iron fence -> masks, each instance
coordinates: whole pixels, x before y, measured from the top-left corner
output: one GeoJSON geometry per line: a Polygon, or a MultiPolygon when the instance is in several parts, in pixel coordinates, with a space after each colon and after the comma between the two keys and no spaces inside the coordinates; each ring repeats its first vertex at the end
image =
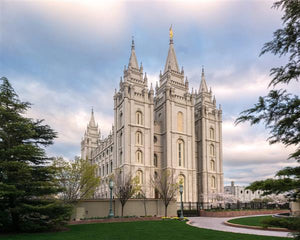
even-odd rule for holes
{"type": "MultiPolygon", "coordinates": [[[[289,203],[279,204],[275,203],[255,202],[236,202],[236,203],[214,204],[207,204],[205,208],[205,210],[211,211],[218,210],[241,210],[246,209],[251,210],[251,209],[255,210],[262,209],[289,209],[289,203]]],[[[199,215],[199,211],[203,209],[203,205],[199,202],[183,202],[183,207],[184,215],[187,216],[197,216],[199,215]]],[[[177,207],[178,211],[179,211],[181,207],[180,202],[177,202],[177,207]]]]}

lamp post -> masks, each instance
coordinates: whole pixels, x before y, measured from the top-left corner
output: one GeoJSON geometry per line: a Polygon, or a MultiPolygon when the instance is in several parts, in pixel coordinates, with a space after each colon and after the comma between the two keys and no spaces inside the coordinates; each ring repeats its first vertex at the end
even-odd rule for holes
{"type": "Polygon", "coordinates": [[[180,197],[181,199],[181,209],[180,220],[183,220],[184,219],[183,212],[183,203],[182,198],[183,190],[183,186],[181,183],[179,186],[180,197]]]}
{"type": "Polygon", "coordinates": [[[113,218],[114,216],[113,210],[112,207],[112,192],[114,184],[114,181],[113,183],[112,179],[109,180],[110,195],[110,206],[108,218],[113,218]]]}

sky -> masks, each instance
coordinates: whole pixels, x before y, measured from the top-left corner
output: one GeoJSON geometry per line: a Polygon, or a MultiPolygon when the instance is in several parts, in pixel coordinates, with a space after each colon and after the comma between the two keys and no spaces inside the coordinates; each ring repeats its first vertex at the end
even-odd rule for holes
{"type": "MultiPolygon", "coordinates": [[[[251,126],[247,123],[235,126],[234,121],[242,111],[253,106],[257,101],[258,97],[266,95],[269,90],[268,85],[271,79],[269,73],[270,68],[284,64],[286,59],[267,54],[260,57],[260,51],[264,43],[271,40],[273,32],[282,26],[282,12],[271,8],[273,0],[221,0],[177,1],[124,1],[62,0],[58,1],[38,0],[1,0],[0,5],[0,75],[8,78],[22,101],[28,101],[33,104],[27,115],[33,118],[44,119],[58,134],[55,144],[47,149],[48,156],[62,156],[70,160],[80,153],[80,142],[89,120],[92,106],[103,137],[109,133],[113,122],[113,92],[119,85],[119,80],[123,73],[124,65],[128,64],[132,36],[134,36],[137,59],[141,62],[150,82],[155,83],[159,78],[159,71],[163,70],[168,51],[169,35],[169,28],[172,23],[174,36],[174,45],[179,66],[183,66],[190,83],[190,88],[199,89],[202,64],[205,69],[207,83],[216,97],[217,103],[222,105],[223,115],[223,156],[225,185],[233,181],[240,185],[246,185],[253,181],[270,177],[282,167],[294,165],[292,161],[287,159],[293,148],[286,148],[280,144],[268,145],[268,132],[263,125],[251,126]]],[[[287,86],[291,92],[300,93],[299,85],[287,86]]]]}

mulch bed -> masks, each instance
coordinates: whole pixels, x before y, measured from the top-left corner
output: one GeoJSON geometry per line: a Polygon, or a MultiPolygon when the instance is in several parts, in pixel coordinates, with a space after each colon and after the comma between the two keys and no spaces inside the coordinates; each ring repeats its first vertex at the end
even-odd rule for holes
{"type": "Polygon", "coordinates": [[[83,224],[98,223],[102,223],[119,222],[125,222],[142,221],[156,221],[161,220],[161,217],[132,217],[128,218],[114,218],[96,219],[87,220],[71,221],[70,220],[69,225],[83,224]]]}

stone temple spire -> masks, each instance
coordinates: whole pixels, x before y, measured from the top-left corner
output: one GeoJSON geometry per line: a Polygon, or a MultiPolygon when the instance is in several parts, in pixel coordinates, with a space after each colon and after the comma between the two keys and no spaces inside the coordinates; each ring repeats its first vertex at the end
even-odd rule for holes
{"type": "Polygon", "coordinates": [[[94,112],[92,107],[91,117],[89,123],[89,127],[96,127],[94,116],[94,112]]]}
{"type": "Polygon", "coordinates": [[[172,25],[170,28],[170,38],[169,49],[167,58],[164,70],[164,74],[170,68],[172,70],[177,71],[175,72],[180,72],[178,65],[176,56],[173,44],[173,36],[172,25]]]}
{"type": "Polygon", "coordinates": [[[135,47],[134,40],[132,37],[131,53],[129,61],[128,67],[133,67],[131,68],[139,69],[137,58],[135,52],[135,47]]]}
{"type": "Polygon", "coordinates": [[[199,89],[199,92],[208,92],[207,84],[206,83],[204,71],[204,67],[202,65],[202,70],[201,81],[199,89]]]}

